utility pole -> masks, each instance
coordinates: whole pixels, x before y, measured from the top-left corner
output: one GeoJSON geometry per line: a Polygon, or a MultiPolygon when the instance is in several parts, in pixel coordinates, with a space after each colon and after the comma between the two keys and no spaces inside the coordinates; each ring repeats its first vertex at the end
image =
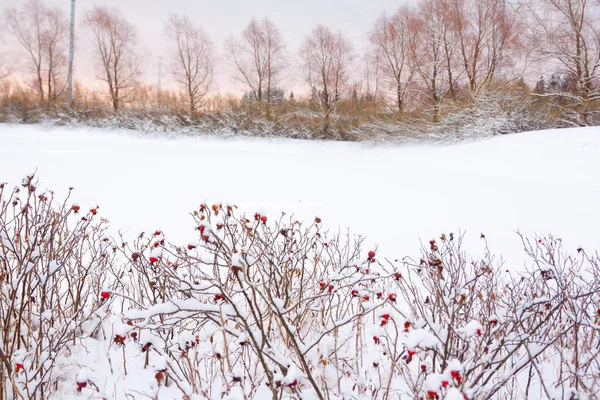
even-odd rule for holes
{"type": "Polygon", "coordinates": [[[75,6],[76,0],[71,0],[71,9],[70,32],[69,53],[68,76],[67,99],[67,108],[70,109],[72,101],[73,79],[73,69],[74,47],[74,40],[75,18],[75,6]]]}

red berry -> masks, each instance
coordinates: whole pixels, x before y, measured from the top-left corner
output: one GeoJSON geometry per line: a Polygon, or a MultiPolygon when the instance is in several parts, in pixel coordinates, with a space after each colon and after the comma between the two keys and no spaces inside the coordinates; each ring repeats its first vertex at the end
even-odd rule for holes
{"type": "Polygon", "coordinates": [[[427,393],[428,399],[432,400],[433,399],[439,399],[437,392],[433,391],[427,391],[427,393]]]}
{"type": "Polygon", "coordinates": [[[382,298],[382,294],[381,292],[377,292],[376,295],[377,298],[380,299],[382,298]]]}
{"type": "Polygon", "coordinates": [[[187,245],[188,250],[194,250],[192,249],[196,248],[196,246],[192,244],[188,244],[188,247],[187,245]]]}
{"type": "Polygon", "coordinates": [[[114,342],[118,344],[123,344],[126,338],[126,337],[119,335],[115,335],[113,339],[114,342]]]}
{"type": "Polygon", "coordinates": [[[21,363],[16,363],[15,370],[18,371],[22,369],[23,369],[23,364],[21,363]]]}
{"type": "Polygon", "coordinates": [[[482,332],[481,329],[478,328],[476,331],[477,335],[480,336],[481,336],[482,332]]]}
{"type": "Polygon", "coordinates": [[[411,357],[415,355],[416,353],[416,351],[410,350],[407,351],[409,357],[411,357]]]}
{"type": "Polygon", "coordinates": [[[263,221],[263,224],[266,223],[267,219],[267,217],[265,216],[261,216],[260,219],[262,223],[263,221]]]}
{"type": "Polygon", "coordinates": [[[217,301],[225,299],[223,298],[225,297],[221,294],[217,294],[214,296],[214,300],[217,301]]]}
{"type": "Polygon", "coordinates": [[[376,253],[373,251],[369,251],[368,254],[368,258],[371,259],[375,257],[376,253]]]}
{"type": "Polygon", "coordinates": [[[354,289],[351,291],[351,295],[354,297],[357,297],[358,295],[358,290],[354,289]]]}
{"type": "Polygon", "coordinates": [[[382,315],[382,318],[386,320],[389,320],[390,318],[390,314],[386,313],[382,315]]]}
{"type": "Polygon", "coordinates": [[[83,388],[87,387],[87,382],[77,382],[77,391],[80,392],[81,392],[83,388]]]}
{"type": "Polygon", "coordinates": [[[317,217],[315,219],[316,224],[317,223],[321,223],[321,218],[317,217]]]}
{"type": "Polygon", "coordinates": [[[460,384],[462,379],[459,372],[457,371],[451,371],[450,375],[460,384]]]}
{"type": "Polygon", "coordinates": [[[158,260],[158,258],[153,256],[149,257],[149,262],[152,263],[156,263],[158,260]]]}
{"type": "Polygon", "coordinates": [[[402,276],[399,272],[395,272],[393,275],[393,276],[395,279],[396,280],[400,280],[402,276]]]}
{"type": "Polygon", "coordinates": [[[73,213],[78,213],[80,209],[80,206],[76,204],[74,204],[75,205],[72,205],[71,209],[75,212],[73,213]]]}
{"type": "Polygon", "coordinates": [[[427,366],[425,365],[421,365],[421,369],[422,371],[426,371],[427,370],[427,366]]]}
{"type": "Polygon", "coordinates": [[[386,319],[382,319],[380,323],[381,326],[385,326],[386,325],[388,321],[386,319]]]}
{"type": "Polygon", "coordinates": [[[449,383],[448,381],[444,380],[442,382],[442,387],[447,387],[449,383]]]}
{"type": "Polygon", "coordinates": [[[240,266],[233,266],[232,264],[231,268],[232,272],[237,275],[240,271],[241,273],[242,267],[240,266]]]}
{"type": "Polygon", "coordinates": [[[159,242],[158,241],[153,243],[153,247],[158,247],[159,246],[159,242]]]}
{"type": "Polygon", "coordinates": [[[96,215],[97,214],[97,210],[96,208],[92,208],[90,211],[92,215],[96,215]]]}
{"type": "Polygon", "coordinates": [[[136,339],[138,334],[136,333],[138,332],[131,332],[130,335],[130,337],[134,339],[134,340],[136,339]]]}
{"type": "Polygon", "coordinates": [[[139,259],[139,254],[134,252],[135,253],[132,253],[131,257],[134,262],[137,261],[138,257],[139,259]]]}
{"type": "Polygon", "coordinates": [[[388,296],[388,300],[392,302],[395,302],[397,297],[395,293],[390,293],[388,296]]]}
{"type": "Polygon", "coordinates": [[[376,336],[373,336],[373,341],[374,339],[375,344],[379,344],[380,343],[380,339],[376,336]]]}
{"type": "Polygon", "coordinates": [[[298,382],[299,381],[295,380],[294,381],[288,384],[287,383],[287,387],[291,388],[295,388],[297,386],[298,382]]]}
{"type": "Polygon", "coordinates": [[[370,296],[368,295],[364,295],[363,298],[365,301],[369,301],[370,300],[370,296]]]}
{"type": "Polygon", "coordinates": [[[110,298],[110,292],[106,291],[102,291],[100,294],[100,295],[102,299],[106,299],[110,298]]]}
{"type": "Polygon", "coordinates": [[[327,286],[326,282],[322,281],[319,282],[319,287],[323,289],[324,288],[327,286]]]}
{"type": "Polygon", "coordinates": [[[404,331],[407,332],[408,332],[408,331],[411,326],[411,322],[407,321],[404,324],[404,331]]]}
{"type": "Polygon", "coordinates": [[[333,291],[334,287],[333,283],[332,285],[331,283],[328,287],[328,288],[330,292],[333,291]]]}

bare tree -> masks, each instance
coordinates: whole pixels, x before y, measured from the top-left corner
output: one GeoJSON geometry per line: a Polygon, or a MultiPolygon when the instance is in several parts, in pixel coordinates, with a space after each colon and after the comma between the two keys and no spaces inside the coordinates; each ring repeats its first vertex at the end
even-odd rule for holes
{"type": "Polygon", "coordinates": [[[380,62],[381,74],[385,84],[389,90],[393,92],[394,105],[400,115],[403,112],[407,102],[408,92],[414,76],[414,66],[411,62],[409,55],[410,32],[409,27],[412,11],[407,7],[401,7],[391,18],[384,14],[377,20],[369,36],[371,51],[380,62]]]}
{"type": "Polygon", "coordinates": [[[361,61],[362,65],[360,72],[365,84],[366,96],[369,102],[378,103],[380,99],[381,69],[379,65],[381,61],[377,56],[371,53],[367,52],[363,57],[361,61]]]}
{"type": "Polygon", "coordinates": [[[203,106],[203,101],[208,92],[213,81],[214,65],[213,46],[208,35],[201,27],[195,27],[189,18],[171,15],[165,26],[165,31],[173,49],[172,73],[176,81],[184,87],[190,114],[194,118],[199,108],[203,106]]]}
{"type": "Polygon", "coordinates": [[[450,81],[452,74],[452,60],[447,58],[452,50],[447,34],[448,26],[443,0],[425,0],[420,3],[417,13],[411,21],[409,28],[410,35],[409,56],[418,76],[418,86],[414,89],[418,94],[417,98],[421,100],[426,106],[431,108],[433,122],[439,122],[441,104],[445,96],[452,88],[450,81]]]}
{"type": "Polygon", "coordinates": [[[456,99],[456,84],[460,77],[457,65],[460,64],[457,57],[458,39],[456,32],[453,28],[453,25],[451,9],[451,0],[439,0],[435,2],[436,11],[443,13],[443,24],[441,36],[443,55],[445,66],[445,70],[447,77],[449,94],[452,99],[456,99]]]}
{"type": "Polygon", "coordinates": [[[328,131],[331,114],[335,112],[337,106],[342,97],[343,90],[347,87],[349,75],[349,68],[352,63],[353,50],[350,41],[340,32],[335,33],[323,25],[317,25],[305,39],[301,49],[301,56],[306,76],[306,81],[323,114],[325,121],[324,131],[328,131]]]}
{"type": "Polygon", "coordinates": [[[537,23],[533,26],[534,32],[533,36],[541,60],[555,66],[557,72],[567,75],[575,83],[573,91],[573,99],[580,108],[580,123],[585,124],[589,123],[591,103],[600,100],[600,91],[598,83],[600,79],[600,3],[596,3],[586,0],[541,0],[530,7],[534,19],[537,23]]]}
{"type": "Polygon", "coordinates": [[[96,7],[87,13],[85,23],[93,37],[93,49],[95,53],[99,79],[107,83],[114,112],[117,112],[120,108],[132,95],[140,70],[142,59],[137,50],[138,39],[135,27],[120,15],[118,10],[105,7],[96,7]]]}
{"type": "MultiPolygon", "coordinates": [[[[458,51],[462,66],[468,81],[469,91],[473,97],[484,87],[493,82],[499,75],[501,68],[510,66],[513,62],[511,53],[519,51],[520,45],[518,38],[519,28],[518,11],[504,0],[450,0],[449,14],[454,32],[458,40],[458,51]]],[[[515,78],[507,75],[506,69],[502,80],[509,81],[515,78]]],[[[522,75],[519,71],[518,76],[522,75]]]]}
{"type": "Polygon", "coordinates": [[[64,75],[66,62],[66,42],[68,35],[68,22],[60,9],[47,7],[39,0],[27,0],[20,9],[11,8],[6,11],[6,19],[10,30],[16,38],[24,51],[24,57],[30,70],[34,77],[29,84],[39,94],[41,103],[47,101],[49,105],[64,92],[66,80],[64,75]]]}
{"type": "Polygon", "coordinates": [[[285,46],[279,30],[269,19],[266,18],[259,22],[253,18],[247,26],[239,39],[232,37],[226,41],[225,47],[230,56],[236,72],[235,79],[241,82],[246,86],[253,100],[260,102],[273,100],[272,96],[280,82],[286,65],[285,58],[285,46]]]}
{"type": "Polygon", "coordinates": [[[73,72],[74,52],[75,30],[75,10],[76,0],[71,0],[71,9],[69,29],[69,50],[68,65],[67,88],[67,107],[71,108],[73,89],[73,72]]]}

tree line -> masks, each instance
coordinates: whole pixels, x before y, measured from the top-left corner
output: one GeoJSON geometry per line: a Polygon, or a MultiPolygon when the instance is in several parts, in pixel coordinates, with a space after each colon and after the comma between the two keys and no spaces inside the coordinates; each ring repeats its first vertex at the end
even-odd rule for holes
{"type": "MultiPolygon", "coordinates": [[[[534,110],[543,108],[545,114],[564,124],[587,125],[598,123],[600,91],[600,0],[420,0],[415,6],[402,6],[392,14],[382,14],[374,23],[368,35],[366,48],[359,53],[347,35],[320,24],[306,34],[299,50],[289,49],[278,27],[268,18],[251,20],[243,30],[225,41],[221,50],[233,69],[233,79],[245,88],[244,97],[216,95],[214,77],[217,48],[206,31],[187,16],[172,14],[164,23],[164,34],[170,44],[169,71],[178,89],[161,90],[142,83],[140,76],[145,65],[139,46],[141,39],[136,28],[118,9],[96,6],[87,12],[81,28],[88,32],[86,44],[91,47],[97,80],[103,81],[103,91],[92,90],[79,83],[70,110],[76,110],[95,105],[106,113],[140,109],[158,109],[192,121],[205,117],[207,113],[250,107],[254,113],[271,121],[290,111],[319,120],[319,128],[328,133],[340,116],[350,115],[363,121],[378,117],[393,121],[418,120],[428,124],[439,124],[454,111],[474,106],[480,99],[499,94],[518,93],[534,110]],[[286,79],[293,71],[299,71],[309,93],[300,97],[285,87],[286,79]]],[[[5,10],[6,31],[16,39],[22,51],[24,86],[10,79],[10,71],[2,67],[3,106],[14,105],[18,97],[33,97],[27,101],[36,108],[51,109],[65,105],[66,76],[69,22],[64,11],[43,4],[40,0],[28,0],[19,8],[5,10]]]]}

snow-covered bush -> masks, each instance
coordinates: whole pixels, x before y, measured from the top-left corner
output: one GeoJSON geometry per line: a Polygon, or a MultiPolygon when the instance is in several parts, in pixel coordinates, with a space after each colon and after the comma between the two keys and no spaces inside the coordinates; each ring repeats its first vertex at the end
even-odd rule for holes
{"type": "MultiPolygon", "coordinates": [[[[399,313],[404,321],[404,365],[398,367],[398,373],[416,399],[425,393],[428,398],[451,398],[457,388],[465,399],[526,398],[531,393],[553,399],[580,399],[596,396],[600,388],[600,370],[597,364],[598,349],[592,349],[598,333],[597,318],[600,285],[597,256],[590,257],[583,252],[576,257],[565,257],[560,247],[560,241],[551,237],[534,241],[523,238],[525,249],[534,262],[532,268],[517,274],[502,269],[486,248],[485,256],[479,260],[471,260],[461,248],[462,238],[451,235],[430,241],[420,260],[404,259],[401,279],[395,281],[406,305],[399,313]]],[[[391,350],[400,338],[395,330],[395,336],[384,335],[383,343],[389,343],[388,354],[394,354],[391,350]]]]}
{"type": "Polygon", "coordinates": [[[127,296],[146,300],[147,306],[125,313],[125,318],[137,328],[150,331],[162,341],[161,351],[170,354],[168,376],[189,395],[196,393],[219,397],[237,387],[248,396],[279,398],[283,394],[309,393],[315,398],[325,398],[333,387],[350,389],[356,382],[355,372],[363,365],[363,349],[372,339],[365,336],[364,327],[374,320],[379,309],[387,304],[390,294],[381,291],[389,275],[376,266],[374,253],[361,254],[361,239],[345,235],[328,236],[322,229],[319,217],[308,226],[283,215],[272,223],[269,216],[259,214],[237,217],[234,206],[220,205],[202,205],[195,215],[198,237],[185,246],[166,246],[161,232],[141,237],[131,246],[123,248],[124,253],[135,258],[131,264],[135,273],[129,276],[138,283],[127,296]]]}
{"type": "Polygon", "coordinates": [[[171,137],[212,135],[221,136],[282,137],[307,140],[364,141],[406,143],[438,142],[447,143],[484,138],[496,135],[563,127],[573,125],[553,115],[553,108],[539,103],[538,98],[531,98],[520,92],[485,92],[464,105],[448,105],[443,111],[443,117],[440,122],[433,123],[426,117],[417,113],[399,118],[390,112],[372,113],[349,110],[329,117],[325,130],[323,115],[299,105],[274,106],[268,117],[261,109],[241,106],[208,112],[191,119],[187,116],[167,109],[125,109],[118,112],[92,109],[28,109],[24,111],[0,105],[0,121],[14,123],[34,123],[52,126],[94,127],[116,129],[127,129],[149,136],[153,135],[171,137]]]}
{"type": "Polygon", "coordinates": [[[0,399],[45,399],[56,390],[56,382],[62,381],[75,386],[67,368],[70,364],[69,354],[83,337],[96,336],[102,324],[104,300],[100,293],[110,288],[111,278],[105,271],[117,271],[111,264],[116,256],[104,232],[105,223],[94,217],[98,208],[84,210],[69,201],[69,197],[59,204],[52,193],[39,191],[33,176],[27,176],[21,186],[12,191],[0,183],[0,377],[0,399]]]}
{"type": "Polygon", "coordinates": [[[361,398],[470,399],[594,399],[600,391],[599,341],[600,295],[599,256],[580,249],[570,257],[556,238],[521,239],[532,264],[527,268],[506,270],[489,252],[483,234],[484,256],[473,260],[462,248],[462,235],[447,234],[429,242],[418,258],[387,259],[375,249],[362,249],[362,238],[346,233],[329,234],[320,218],[305,223],[287,215],[243,214],[230,204],[203,204],[193,214],[196,230],[188,243],[168,243],[166,231],[144,232],[133,238],[109,235],[96,207],[84,210],[68,199],[59,203],[51,193],[40,193],[32,176],[14,191],[0,188],[0,399],[121,398],[184,399],[357,399],[361,398]]]}

